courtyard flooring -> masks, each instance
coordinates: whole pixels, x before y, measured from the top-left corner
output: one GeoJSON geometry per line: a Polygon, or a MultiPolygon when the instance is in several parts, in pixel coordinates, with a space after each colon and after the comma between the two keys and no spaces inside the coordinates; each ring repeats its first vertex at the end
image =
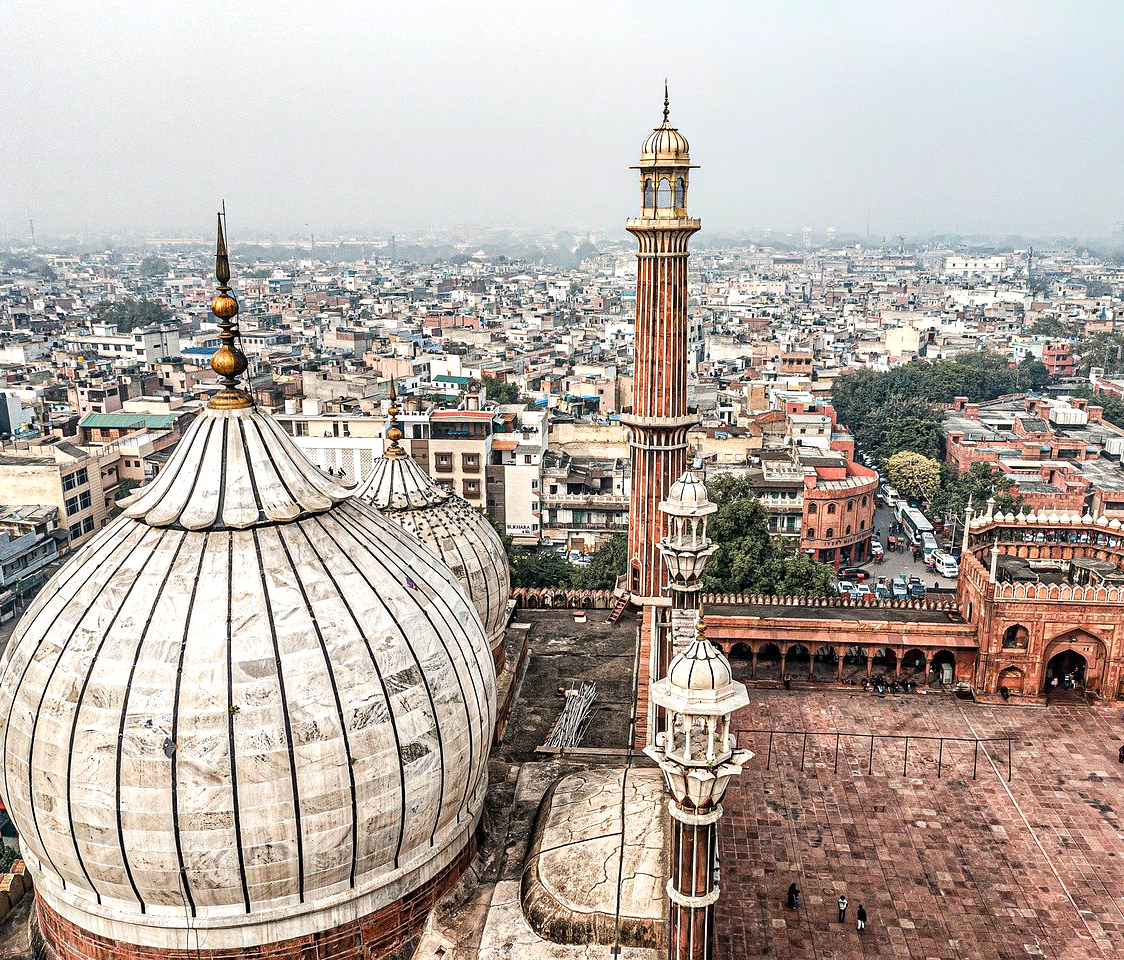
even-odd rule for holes
{"type": "Polygon", "coordinates": [[[842,690],[752,691],[752,703],[735,720],[741,744],[757,754],[728,790],[720,828],[722,895],[716,909],[716,958],[758,957],[845,960],[852,958],[1088,960],[1124,956],[1124,768],[1116,760],[1122,732],[1121,715],[1075,705],[1044,707],[976,704],[934,694],[879,696],[842,690]],[[917,737],[1012,738],[1011,782],[1007,782],[1007,743],[982,744],[920,741],[917,737]],[[798,910],[785,909],[785,891],[794,880],[803,892],[798,910]],[[837,761],[835,732],[901,735],[871,742],[869,738],[840,736],[837,761]],[[823,731],[819,736],[772,736],[750,730],[823,731]],[[868,928],[860,936],[853,921],[860,902],[868,912],[868,928]],[[837,923],[837,899],[843,893],[850,900],[846,924],[837,923]]]}

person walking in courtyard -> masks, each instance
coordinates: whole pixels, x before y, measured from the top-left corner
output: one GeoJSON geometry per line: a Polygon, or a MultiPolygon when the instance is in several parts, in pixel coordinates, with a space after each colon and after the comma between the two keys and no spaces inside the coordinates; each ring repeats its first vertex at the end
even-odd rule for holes
{"type": "Polygon", "coordinates": [[[799,902],[800,890],[794,881],[787,890],[787,905],[789,909],[797,909],[799,902]]]}
{"type": "Polygon", "coordinates": [[[865,929],[867,914],[864,905],[860,903],[857,912],[857,929],[860,933],[865,929]]]}
{"type": "Polygon", "coordinates": [[[840,895],[838,902],[838,921],[843,924],[846,920],[846,913],[848,905],[848,901],[845,895],[840,895]]]}

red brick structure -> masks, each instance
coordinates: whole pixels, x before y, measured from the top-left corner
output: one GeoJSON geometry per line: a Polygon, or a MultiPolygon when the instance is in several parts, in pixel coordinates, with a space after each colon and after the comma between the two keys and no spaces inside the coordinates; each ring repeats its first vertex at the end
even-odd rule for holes
{"type": "Polygon", "coordinates": [[[873,471],[848,459],[840,463],[814,464],[815,476],[805,475],[804,508],[801,533],[801,548],[811,553],[817,561],[840,567],[864,562],[868,559],[873,528],[878,475],[873,471]]]}
{"type": "MultiPolygon", "coordinates": [[[[248,957],[264,960],[371,960],[392,956],[420,935],[433,907],[454,885],[472,861],[483,835],[482,821],[469,845],[425,886],[359,920],[317,933],[268,944],[221,950],[197,949],[195,933],[185,936],[185,950],[171,950],[135,945],[93,934],[70,922],[49,907],[42,897],[36,895],[37,922],[45,945],[55,960],[244,960],[248,957]]],[[[206,931],[201,929],[198,934],[205,944],[206,931]]]]}
{"type": "Polygon", "coordinates": [[[687,466],[687,430],[697,421],[687,407],[687,263],[689,238],[700,229],[700,221],[687,216],[686,195],[691,167],[688,142],[670,122],[666,93],[663,123],[645,139],[638,164],[642,197],[641,216],[626,220],[626,228],[638,239],[638,271],[635,316],[635,357],[632,413],[621,418],[628,429],[631,452],[631,497],[629,517],[629,546],[626,587],[633,601],[647,607],[657,606],[664,612],[655,629],[641,637],[641,699],[645,697],[647,685],[665,674],[671,655],[667,615],[671,600],[667,592],[668,574],[657,546],[668,530],[668,520],[658,507],[687,466]]]}
{"type": "Polygon", "coordinates": [[[686,194],[691,166],[687,141],[669,122],[666,99],[663,123],[645,140],[636,169],[641,170],[642,216],[628,219],[625,227],[638,239],[638,270],[635,315],[635,359],[632,414],[621,419],[629,429],[632,468],[627,589],[640,602],[663,601],[667,574],[656,546],[666,531],[666,521],[657,508],[686,467],[687,429],[697,421],[687,409],[687,266],[689,238],[700,228],[700,221],[687,217],[686,194]]]}
{"type": "Polygon", "coordinates": [[[979,694],[995,694],[1004,686],[1011,695],[1039,697],[1067,686],[1067,680],[1096,699],[1115,700],[1124,697],[1124,534],[1119,520],[1069,514],[1063,516],[1031,514],[1027,516],[984,516],[973,520],[969,528],[969,548],[962,558],[957,601],[979,639],[979,653],[971,682],[979,694]]]}

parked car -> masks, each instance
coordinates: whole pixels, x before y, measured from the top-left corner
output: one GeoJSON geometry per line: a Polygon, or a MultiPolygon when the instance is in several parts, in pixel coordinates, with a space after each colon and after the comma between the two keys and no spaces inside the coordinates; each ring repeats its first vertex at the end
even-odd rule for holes
{"type": "Polygon", "coordinates": [[[920,578],[914,576],[909,578],[908,584],[909,594],[909,598],[922,599],[926,596],[926,589],[920,578]]]}
{"type": "Polygon", "coordinates": [[[875,585],[873,593],[875,598],[885,600],[892,599],[892,593],[889,584],[883,581],[880,581],[875,585]]]}
{"type": "Polygon", "coordinates": [[[903,574],[893,577],[890,587],[893,599],[898,600],[908,599],[909,595],[909,586],[903,574]]]}
{"type": "Polygon", "coordinates": [[[868,584],[862,583],[855,586],[851,594],[854,599],[862,599],[866,597],[869,597],[873,594],[871,588],[868,584]]]}
{"type": "Polygon", "coordinates": [[[854,589],[855,585],[851,580],[840,580],[837,584],[837,589],[840,595],[850,595],[854,589]]]}
{"type": "Polygon", "coordinates": [[[869,579],[870,574],[867,570],[861,567],[852,566],[840,569],[840,575],[850,580],[861,583],[869,579]]]}
{"type": "Polygon", "coordinates": [[[938,551],[932,555],[932,568],[938,575],[948,578],[956,578],[959,574],[959,565],[956,558],[942,551],[938,551]]]}

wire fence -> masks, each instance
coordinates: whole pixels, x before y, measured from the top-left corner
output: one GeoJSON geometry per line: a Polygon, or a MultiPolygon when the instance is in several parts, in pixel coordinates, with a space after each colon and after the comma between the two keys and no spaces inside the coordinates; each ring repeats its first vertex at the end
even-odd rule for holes
{"type": "Polygon", "coordinates": [[[928,771],[935,764],[937,779],[941,778],[950,765],[959,771],[970,749],[973,781],[977,778],[982,743],[985,762],[1006,762],[1006,781],[1011,782],[1013,767],[1013,737],[978,738],[857,732],[740,728],[735,731],[739,746],[753,750],[758,763],[764,751],[764,769],[794,761],[799,749],[799,769],[803,772],[809,760],[817,766],[829,762],[823,757],[826,751],[835,773],[839,771],[841,747],[847,769],[865,765],[867,774],[874,774],[877,762],[879,771],[896,770],[899,763],[903,777],[909,775],[911,754],[914,762],[913,771],[928,771]],[[991,744],[998,745],[993,752],[988,752],[991,744]]]}

